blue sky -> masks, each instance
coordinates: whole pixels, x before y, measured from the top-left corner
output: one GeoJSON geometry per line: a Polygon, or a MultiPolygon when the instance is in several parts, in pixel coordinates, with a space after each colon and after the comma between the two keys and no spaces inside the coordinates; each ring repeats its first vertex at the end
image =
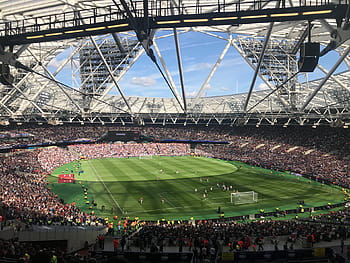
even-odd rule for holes
{"type": "MultiPolygon", "coordinates": [[[[179,39],[183,66],[186,95],[190,97],[195,95],[205,81],[215,63],[219,57],[226,44],[226,41],[196,32],[189,32],[191,33],[179,34],[179,39]]],[[[253,72],[232,46],[230,48],[203,94],[208,96],[223,95],[227,95],[245,91],[249,88],[251,76],[253,72]]],[[[146,55],[133,66],[133,70],[127,73],[120,83],[123,88],[128,91],[128,95],[137,95],[141,93],[143,96],[160,97],[167,97],[172,96],[156,67],[146,55]],[[145,77],[150,85],[143,85],[138,80],[145,77]]],[[[163,39],[157,41],[158,46],[176,85],[180,92],[180,78],[178,70],[174,39],[172,37],[163,39]]]]}
{"type": "MultiPolygon", "coordinates": [[[[188,32],[190,33],[179,34],[179,39],[183,64],[186,95],[193,98],[204,82],[225,46],[227,42],[223,40],[197,32],[188,32]]],[[[254,72],[235,49],[231,46],[203,94],[203,96],[211,96],[228,95],[240,93],[248,91],[251,84],[251,80],[254,72]]],[[[119,82],[119,84],[126,96],[167,97],[173,97],[173,96],[155,65],[146,55],[143,55],[124,76],[119,82]]],[[[156,41],[163,57],[172,76],[178,90],[181,94],[181,88],[177,63],[174,39],[173,37],[167,37],[156,41]]],[[[330,69],[339,56],[336,52],[332,51],[325,56],[320,58],[320,62],[325,68],[330,69]]],[[[61,81],[72,86],[71,71],[70,64],[56,77],[61,81]]],[[[69,51],[68,50],[55,58],[50,65],[50,70],[53,71],[63,58],[67,56],[69,51]]],[[[315,72],[308,75],[309,80],[315,79],[325,76],[318,69],[315,72]]],[[[258,78],[255,85],[254,90],[266,88],[266,86],[260,78],[258,78]]],[[[156,36],[172,33],[171,32],[158,32],[156,36]]],[[[300,80],[305,79],[305,75],[299,75],[300,80]]],[[[346,66],[341,66],[338,71],[344,70],[346,66]]],[[[119,94],[115,89],[110,93],[119,94]]],[[[227,35],[221,33],[222,36],[227,37],[227,35]]],[[[161,63],[158,58],[159,66],[161,63]]]]}

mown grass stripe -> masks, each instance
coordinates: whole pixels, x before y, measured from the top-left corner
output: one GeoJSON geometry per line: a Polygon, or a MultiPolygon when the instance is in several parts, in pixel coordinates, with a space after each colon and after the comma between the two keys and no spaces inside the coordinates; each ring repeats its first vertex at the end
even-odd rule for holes
{"type": "MultiPolygon", "coordinates": [[[[259,209],[263,208],[267,211],[274,211],[275,207],[286,209],[296,208],[298,200],[304,200],[307,205],[312,206],[342,201],[343,195],[339,190],[313,182],[309,183],[309,179],[299,178],[290,174],[254,167],[238,162],[226,162],[221,160],[186,156],[187,157],[154,157],[150,159],[128,158],[122,159],[110,158],[91,161],[112,194],[122,208],[127,211],[129,215],[151,220],[156,220],[164,217],[168,219],[185,218],[191,216],[198,218],[212,218],[217,217],[216,210],[219,205],[225,212],[225,216],[257,213],[259,209]],[[259,203],[234,206],[230,203],[230,191],[224,191],[216,184],[230,186],[241,191],[256,191],[259,195],[259,203]],[[208,192],[208,199],[204,201],[202,195],[205,188],[208,192]],[[140,204],[139,199],[143,195],[144,203],[140,204]],[[161,199],[163,195],[167,201],[162,204],[161,199]],[[213,187],[213,191],[209,191],[210,187],[213,187]],[[164,173],[159,173],[161,168],[164,173]],[[193,191],[196,187],[198,192],[193,191]]],[[[106,216],[115,205],[109,195],[88,166],[86,161],[81,162],[86,173],[75,177],[89,184],[89,191],[98,204],[97,212],[106,216]],[[102,204],[107,208],[104,212],[99,211],[102,204]]],[[[65,200],[76,200],[80,194],[73,193],[74,189],[67,185],[63,187],[54,187],[65,200]]],[[[68,164],[56,170],[70,169],[68,164]]],[[[83,204],[81,209],[88,209],[83,204]]]]}

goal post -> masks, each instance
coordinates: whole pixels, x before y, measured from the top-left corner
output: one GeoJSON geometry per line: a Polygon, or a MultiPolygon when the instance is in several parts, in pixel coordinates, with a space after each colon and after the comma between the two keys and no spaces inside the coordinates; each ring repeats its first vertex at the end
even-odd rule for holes
{"type": "Polygon", "coordinates": [[[253,191],[249,191],[245,192],[237,192],[231,193],[231,203],[235,204],[233,205],[243,204],[254,203],[258,202],[258,193],[257,193],[253,191]]]}

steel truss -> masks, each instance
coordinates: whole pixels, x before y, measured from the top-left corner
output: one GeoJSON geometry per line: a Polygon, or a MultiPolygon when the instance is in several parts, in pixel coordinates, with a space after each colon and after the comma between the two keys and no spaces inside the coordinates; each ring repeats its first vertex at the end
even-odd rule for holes
{"type": "MultiPolygon", "coordinates": [[[[166,30],[167,34],[147,34],[144,39],[140,39],[141,31],[117,33],[78,39],[67,39],[54,42],[36,41],[32,37],[30,45],[5,46],[3,50],[16,53],[19,60],[34,71],[46,75],[48,79],[22,69],[12,69],[15,77],[13,85],[0,85],[0,124],[5,124],[9,121],[20,122],[48,122],[52,124],[71,123],[113,123],[124,125],[130,123],[167,125],[165,124],[242,125],[246,124],[269,125],[344,125],[350,122],[349,55],[350,48],[339,41],[335,51],[340,55],[337,61],[328,71],[324,65],[318,65],[319,70],[326,75],[322,78],[314,81],[302,80],[303,74],[297,75],[298,49],[307,36],[308,24],[300,18],[298,21],[281,16],[280,21],[266,21],[258,26],[250,23],[236,24],[216,24],[194,27],[166,30]],[[187,97],[185,92],[186,84],[183,74],[181,46],[178,36],[195,31],[223,40],[225,45],[194,98],[187,97]],[[145,53],[159,64],[159,68],[174,97],[169,98],[131,97],[125,95],[119,81],[133,65],[145,53]],[[230,49],[236,50],[255,73],[249,92],[227,96],[203,97],[206,89],[230,49]],[[164,37],[174,38],[175,48],[181,86],[177,87],[157,42],[164,37]],[[73,83],[61,83],[59,76],[68,66],[71,70],[73,83]],[[53,73],[50,69],[50,64],[54,58],[63,53],[67,54],[53,73]],[[255,78],[263,80],[266,85],[266,90],[255,90],[255,78]],[[348,69],[341,73],[334,73],[342,62],[348,69]]],[[[283,13],[284,8],[297,8],[300,1],[211,1],[196,5],[194,1],[169,1],[149,1],[150,14],[168,15],[181,14],[202,15],[210,13],[237,12],[236,8],[241,8],[244,12],[261,11],[270,6],[271,2],[283,13]]],[[[329,33],[339,28],[340,21],[319,19],[312,22],[312,40],[320,42],[325,47],[332,41],[338,40],[329,33]]],[[[4,22],[4,33],[14,36],[20,35],[17,31],[26,29],[42,30],[40,23],[45,24],[46,18],[55,15],[49,13],[41,18],[24,18],[22,29],[18,23],[18,15],[13,10],[13,19],[4,22]],[[36,29],[34,22],[38,22],[36,29]]],[[[80,26],[94,25],[92,18],[100,19],[97,13],[93,16],[80,6],[86,2],[77,0],[73,6],[67,1],[67,13],[73,13],[73,19],[65,21],[80,26]]],[[[96,1],[96,10],[105,17],[112,11],[123,12],[102,4],[109,1],[96,1]]],[[[143,1],[133,1],[135,6],[129,6],[135,18],[144,16],[143,1]]],[[[322,5],[335,3],[318,1],[322,5]]],[[[338,34],[347,35],[345,29],[338,34]]],[[[159,28],[163,28],[165,24],[158,23],[159,28]]],[[[119,19],[125,19],[125,13],[119,19]]],[[[60,21],[58,16],[55,25],[60,21]]]]}

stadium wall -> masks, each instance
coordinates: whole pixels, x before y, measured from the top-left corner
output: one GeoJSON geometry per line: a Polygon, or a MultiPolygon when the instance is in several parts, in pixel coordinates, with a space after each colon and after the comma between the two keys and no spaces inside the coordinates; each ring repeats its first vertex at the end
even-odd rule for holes
{"type": "Polygon", "coordinates": [[[0,239],[7,240],[17,238],[19,242],[57,241],[67,240],[67,252],[71,252],[76,251],[84,247],[86,242],[88,242],[88,244],[92,244],[96,243],[96,238],[99,234],[103,234],[103,235],[107,233],[107,227],[97,228],[87,228],[83,229],[74,227],[53,227],[50,229],[46,229],[44,228],[27,231],[26,230],[18,232],[11,228],[6,229],[0,232],[0,239]]]}

